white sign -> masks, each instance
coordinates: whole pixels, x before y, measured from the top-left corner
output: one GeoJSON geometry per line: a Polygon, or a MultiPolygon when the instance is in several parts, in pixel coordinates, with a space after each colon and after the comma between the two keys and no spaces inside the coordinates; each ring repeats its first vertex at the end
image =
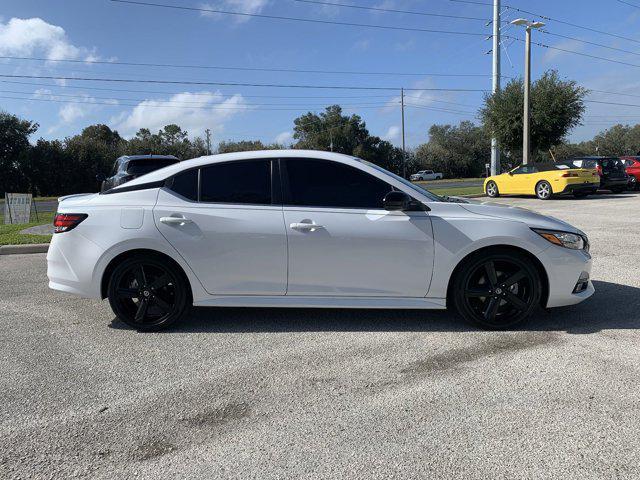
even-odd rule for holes
{"type": "Polygon", "coordinates": [[[24,224],[29,223],[31,210],[32,198],[32,194],[7,193],[5,195],[4,220],[4,224],[24,224]]]}

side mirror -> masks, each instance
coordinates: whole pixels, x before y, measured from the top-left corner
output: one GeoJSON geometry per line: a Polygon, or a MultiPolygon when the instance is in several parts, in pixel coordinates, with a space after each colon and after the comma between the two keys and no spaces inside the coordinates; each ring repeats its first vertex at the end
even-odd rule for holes
{"type": "Polygon", "coordinates": [[[98,173],[95,178],[98,182],[102,182],[107,179],[106,178],[104,174],[102,173],[98,173]]]}
{"type": "Polygon", "coordinates": [[[391,191],[384,196],[383,203],[383,208],[388,211],[401,211],[409,209],[409,208],[412,203],[412,198],[404,192],[398,191],[391,191]]]}

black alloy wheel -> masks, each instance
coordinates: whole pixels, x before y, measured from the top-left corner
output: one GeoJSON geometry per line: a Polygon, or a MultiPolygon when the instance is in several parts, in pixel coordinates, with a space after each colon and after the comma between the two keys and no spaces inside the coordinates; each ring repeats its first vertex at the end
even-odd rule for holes
{"type": "Polygon", "coordinates": [[[182,318],[188,313],[191,302],[189,293],[188,284],[181,271],[170,262],[149,256],[137,256],[125,260],[115,268],[109,283],[108,296],[111,307],[118,318],[128,325],[139,330],[151,331],[165,328],[182,318]]]}
{"type": "Polygon", "coordinates": [[[637,180],[635,176],[632,175],[629,177],[628,190],[633,191],[637,190],[638,188],[638,184],[637,180]]]}
{"type": "Polygon", "coordinates": [[[502,329],[510,327],[524,320],[530,315],[540,302],[542,291],[542,285],[540,275],[530,259],[515,251],[481,253],[472,257],[459,268],[453,284],[452,299],[456,308],[466,320],[488,329],[502,329]]]}

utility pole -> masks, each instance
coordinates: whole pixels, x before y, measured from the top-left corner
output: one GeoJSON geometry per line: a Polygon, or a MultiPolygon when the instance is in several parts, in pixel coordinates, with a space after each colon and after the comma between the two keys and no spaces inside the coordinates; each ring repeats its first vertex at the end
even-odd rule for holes
{"type": "Polygon", "coordinates": [[[526,30],[525,46],[524,85],[524,100],[523,123],[523,165],[528,164],[530,159],[530,97],[531,69],[531,30],[534,28],[540,28],[546,25],[542,22],[532,22],[522,18],[518,18],[510,23],[515,25],[524,26],[526,30]]]}
{"type": "MultiPolygon", "coordinates": [[[[493,62],[492,85],[492,93],[494,94],[500,90],[501,71],[500,58],[500,28],[501,24],[500,5],[500,0],[494,0],[493,5],[493,47],[492,52],[493,62]]],[[[497,140],[494,135],[491,140],[491,175],[496,175],[500,173],[500,153],[497,140]]]]}
{"type": "Polygon", "coordinates": [[[206,136],[206,140],[207,154],[210,155],[211,155],[211,133],[210,129],[207,128],[205,131],[206,136]]]}
{"type": "Polygon", "coordinates": [[[405,138],[405,125],[404,102],[404,90],[405,89],[401,88],[401,114],[402,120],[401,118],[402,132],[402,173],[403,178],[406,178],[406,161],[405,138]]]}
{"type": "Polygon", "coordinates": [[[526,31],[525,49],[524,82],[524,102],[523,125],[523,165],[527,165],[529,163],[530,151],[530,90],[531,74],[530,70],[531,64],[531,28],[527,26],[526,31]]]}

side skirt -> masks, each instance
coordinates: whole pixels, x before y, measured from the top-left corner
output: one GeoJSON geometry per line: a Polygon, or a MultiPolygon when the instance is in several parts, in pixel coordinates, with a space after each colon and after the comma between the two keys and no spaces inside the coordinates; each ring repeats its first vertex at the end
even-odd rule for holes
{"type": "Polygon", "coordinates": [[[391,309],[395,308],[402,309],[446,309],[446,299],[442,298],[377,297],[340,297],[306,296],[255,296],[221,295],[199,300],[194,302],[194,306],[227,307],[243,307],[306,308],[334,308],[391,309]]]}

